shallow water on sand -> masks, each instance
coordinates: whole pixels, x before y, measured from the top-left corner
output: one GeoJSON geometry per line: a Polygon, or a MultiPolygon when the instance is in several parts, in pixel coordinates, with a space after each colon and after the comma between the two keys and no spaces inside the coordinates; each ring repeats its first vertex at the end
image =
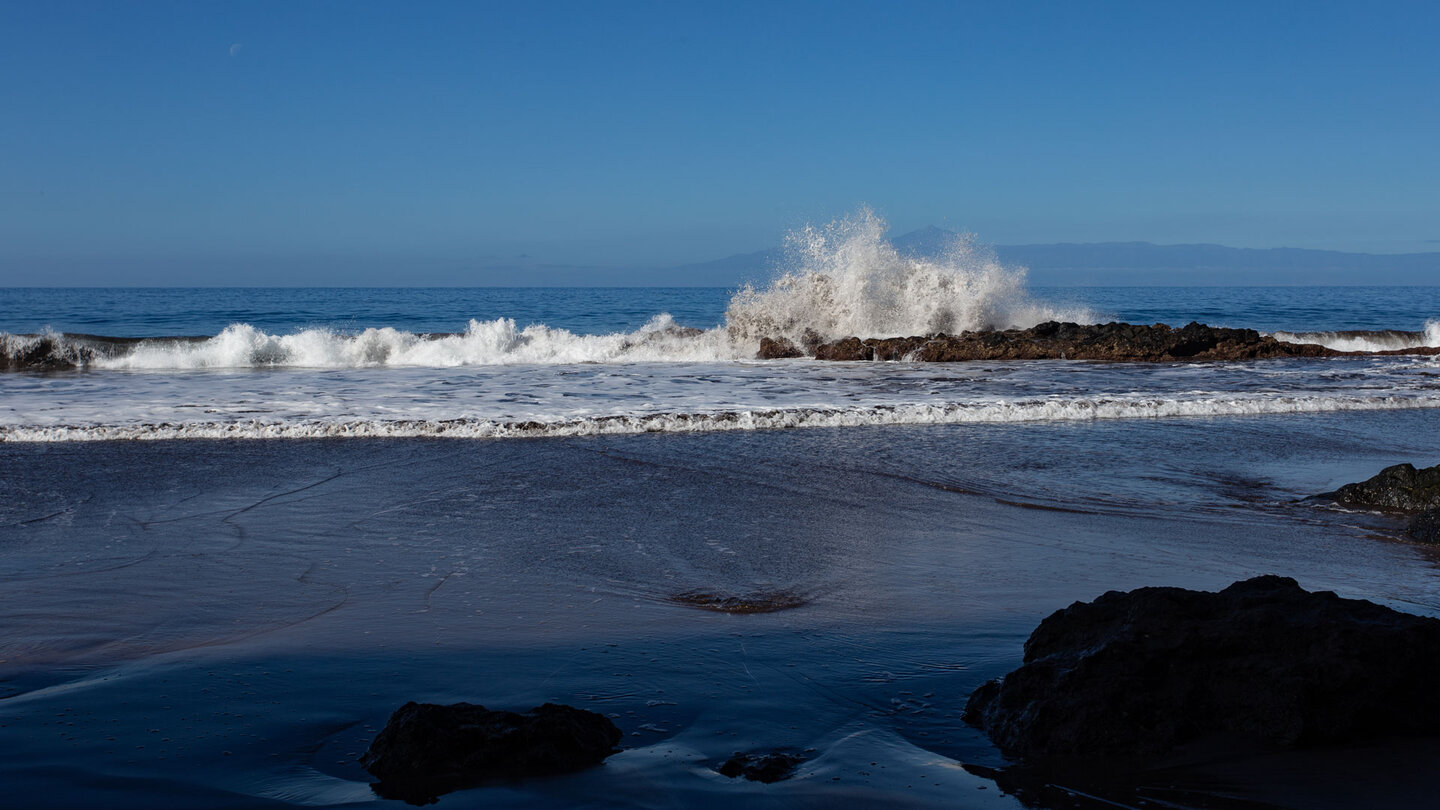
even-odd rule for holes
{"type": "MultiPolygon", "coordinates": [[[[1213,589],[1258,572],[1293,575],[1304,585],[1440,616],[1440,554],[1383,537],[1396,528],[1384,519],[1293,503],[1402,460],[1431,465],[1440,451],[1434,410],[1012,425],[954,425],[479,441],[385,439],[0,445],[0,741],[12,754],[0,767],[0,782],[27,807],[352,805],[377,801],[355,759],[392,710],[410,699],[524,709],[550,699],[611,714],[625,733],[624,750],[596,769],[567,777],[466,790],[440,798],[440,807],[556,805],[631,806],[887,804],[1010,808],[1019,805],[957,763],[1002,764],[999,754],[958,716],[972,688],[1017,666],[1024,637],[1050,611],[1109,590],[1161,584],[1213,589]],[[733,752],[780,746],[808,752],[796,779],[768,786],[722,778],[713,769],[733,752]],[[771,613],[725,614],[676,603],[676,595],[696,592],[741,598],[778,593],[802,604],[771,613]]],[[[1273,787],[1241,784],[1231,794],[1273,797],[1273,787]]]]}

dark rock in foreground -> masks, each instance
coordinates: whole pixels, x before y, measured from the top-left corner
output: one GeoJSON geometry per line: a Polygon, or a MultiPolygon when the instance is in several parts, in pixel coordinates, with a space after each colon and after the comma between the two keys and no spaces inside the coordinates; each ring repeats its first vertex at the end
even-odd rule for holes
{"type": "Polygon", "coordinates": [[[412,803],[428,803],[443,793],[480,784],[485,781],[557,774],[596,765],[613,753],[622,736],[618,728],[603,715],[549,702],[524,714],[491,710],[469,703],[446,705],[408,703],[397,710],[360,760],[363,766],[380,781],[374,788],[381,797],[402,799],[412,803]]]}
{"type": "MultiPolygon", "coordinates": [[[[911,360],[936,362],[1059,359],[1124,362],[1227,361],[1291,357],[1324,357],[1370,353],[1337,351],[1317,344],[1286,343],[1249,329],[1216,328],[1192,322],[1179,330],[1164,324],[1142,325],[1115,323],[1089,325],[1049,322],[1030,328],[919,337],[869,338],[848,337],[805,347],[810,354],[820,360],[911,360]]],[[[1422,347],[1374,353],[1377,354],[1440,354],[1440,349],[1422,347]]]]}
{"type": "Polygon", "coordinates": [[[1098,758],[1143,762],[1191,745],[1221,742],[1234,747],[1289,748],[1394,735],[1440,734],[1440,620],[1404,614],[1369,602],[1304,591],[1291,579],[1266,575],[1234,584],[1217,594],[1166,587],[1107,593],[1090,603],[1076,603],[1044,620],[1026,642],[1023,667],[974,691],[966,707],[965,720],[983,729],[1005,753],[1030,760],[1098,758]]]}
{"type": "Polygon", "coordinates": [[[1424,510],[1415,516],[1407,526],[1407,533],[1411,539],[1428,544],[1440,544],[1440,507],[1424,510]]]}
{"type": "Polygon", "coordinates": [[[1351,508],[1412,512],[1440,507],[1440,465],[1417,470],[1412,464],[1401,464],[1386,468],[1366,481],[1344,485],[1336,491],[1315,496],[1314,498],[1328,500],[1351,508]]]}
{"type": "Polygon", "coordinates": [[[724,763],[718,771],[721,775],[731,778],[743,777],[748,780],[766,783],[772,783],[789,778],[805,758],[798,754],[780,751],[765,753],[737,753],[724,763]]]}

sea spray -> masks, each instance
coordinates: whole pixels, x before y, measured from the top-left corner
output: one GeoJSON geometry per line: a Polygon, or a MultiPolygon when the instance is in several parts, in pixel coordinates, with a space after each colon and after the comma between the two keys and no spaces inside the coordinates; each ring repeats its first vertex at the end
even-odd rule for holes
{"type": "Polygon", "coordinates": [[[790,234],[785,245],[788,268],[765,289],[744,288],[735,295],[726,314],[727,331],[736,341],[752,344],[762,337],[784,337],[802,343],[810,332],[815,338],[914,336],[965,331],[1029,327],[1050,320],[1092,323],[1093,315],[1084,309],[1061,309],[1034,300],[1025,287],[1025,269],[1001,265],[994,253],[969,236],[959,236],[936,258],[905,256],[885,238],[887,223],[868,208],[856,214],[821,227],[808,226],[790,234]]]}
{"type": "Polygon", "coordinates": [[[233,323],[209,339],[144,339],[49,334],[41,336],[0,335],[0,347],[11,368],[92,368],[126,370],[196,370],[200,369],[430,367],[652,362],[724,362],[754,358],[760,337],[817,338],[906,336],[1030,326],[1049,320],[1094,321],[1088,311],[1058,309],[1034,300],[1026,290],[1024,269],[1005,266],[971,237],[958,237],[935,258],[904,257],[885,237],[887,224],[868,208],[822,227],[808,226],[786,237],[788,266],[767,288],[743,287],[731,298],[723,325],[705,330],[681,326],[663,312],[635,331],[588,335],[536,323],[520,327],[514,319],[470,320],[464,332],[436,335],[375,326],[354,334],[314,328],[276,335],[245,323],[233,323]]]}

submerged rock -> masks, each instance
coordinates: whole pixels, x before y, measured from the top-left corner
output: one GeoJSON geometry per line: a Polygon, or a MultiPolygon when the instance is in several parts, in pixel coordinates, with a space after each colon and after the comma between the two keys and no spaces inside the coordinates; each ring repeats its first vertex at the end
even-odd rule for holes
{"type": "Polygon", "coordinates": [[[523,714],[506,711],[494,711],[469,703],[442,705],[410,702],[398,709],[361,758],[361,764],[380,781],[374,789],[381,797],[402,799],[414,803],[427,803],[444,793],[496,779],[510,779],[563,773],[597,765],[613,753],[622,736],[620,730],[604,715],[550,702],[523,714]]]}
{"type": "Polygon", "coordinates": [[[1330,592],[1307,593],[1291,578],[1264,576],[1236,583],[1217,593],[1158,587],[1107,593],[1089,603],[1077,603],[1046,618],[1026,641],[1023,667],[974,691],[965,709],[965,721],[982,728],[1005,753],[1027,759],[1110,758],[1143,762],[1187,746],[1223,740],[1234,747],[1289,748],[1393,735],[1434,735],[1440,726],[1440,620],[1405,614],[1366,601],[1343,599],[1330,592]]]}
{"type": "MultiPolygon", "coordinates": [[[[847,337],[827,342],[804,340],[806,352],[821,360],[894,360],[907,359],[936,362],[1059,359],[1128,362],[1224,361],[1290,357],[1327,357],[1368,352],[1341,352],[1316,344],[1287,343],[1254,330],[1211,327],[1194,322],[1177,329],[1164,324],[1142,325],[1119,323],[1083,325],[1050,321],[1031,328],[923,336],[880,338],[847,337]]],[[[1376,353],[1383,354],[1438,354],[1439,348],[1421,347],[1376,353]]]]}
{"type": "Polygon", "coordinates": [[[799,607],[805,604],[806,600],[800,595],[784,591],[758,592],[737,595],[716,593],[707,591],[693,590],[676,594],[670,597],[670,601],[686,606],[723,613],[767,613],[799,607]]]}
{"type": "Polygon", "coordinates": [[[1335,491],[1314,496],[1318,499],[1329,500],[1342,505],[1354,508],[1411,512],[1440,507],[1440,465],[1418,470],[1409,463],[1390,466],[1366,481],[1344,485],[1335,491]]]}
{"type": "Polygon", "coordinates": [[[718,771],[721,775],[731,778],[739,777],[768,784],[790,778],[798,766],[806,759],[797,753],[781,751],[762,753],[737,753],[720,766],[718,771]]]}

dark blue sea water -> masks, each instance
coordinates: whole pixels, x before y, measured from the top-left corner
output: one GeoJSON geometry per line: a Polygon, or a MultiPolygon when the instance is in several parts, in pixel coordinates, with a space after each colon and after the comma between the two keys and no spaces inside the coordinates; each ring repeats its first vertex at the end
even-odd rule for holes
{"type": "MultiPolygon", "coordinates": [[[[586,335],[635,331],[657,314],[668,311],[680,325],[707,328],[722,324],[734,290],[723,288],[0,288],[0,332],[32,333],[46,330],[135,337],[215,335],[230,324],[245,323],[267,332],[282,333],[317,328],[352,334],[377,326],[413,332],[444,333],[464,331],[470,319],[486,321],[509,317],[520,325],[541,324],[586,335]]],[[[1068,307],[1089,309],[1103,320],[1180,325],[1193,320],[1212,325],[1288,331],[1364,330],[1422,330],[1426,322],[1440,317],[1440,286],[1434,287],[1123,287],[1035,288],[1034,297],[1068,307]]]]}

